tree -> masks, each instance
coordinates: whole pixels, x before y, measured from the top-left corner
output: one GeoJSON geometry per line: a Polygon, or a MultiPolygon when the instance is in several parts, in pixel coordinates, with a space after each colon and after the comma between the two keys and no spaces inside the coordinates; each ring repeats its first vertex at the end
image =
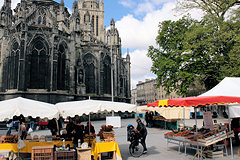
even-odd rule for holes
{"type": "Polygon", "coordinates": [[[159,33],[156,39],[156,41],[160,48],[155,48],[152,46],[149,47],[148,56],[153,60],[152,72],[158,76],[157,80],[158,86],[162,85],[166,87],[168,93],[173,92],[171,91],[177,90],[178,93],[183,94],[187,92],[187,88],[190,84],[190,80],[192,76],[192,73],[187,72],[183,69],[186,64],[187,60],[186,60],[188,53],[184,49],[184,39],[186,38],[186,34],[191,27],[195,24],[194,20],[188,17],[184,17],[176,22],[172,21],[165,21],[159,24],[159,29],[160,27],[159,33]]]}
{"type": "Polygon", "coordinates": [[[217,21],[224,21],[226,14],[232,8],[235,6],[236,6],[240,5],[240,0],[177,0],[177,10],[183,11],[185,12],[192,9],[199,9],[206,13],[209,16],[217,21]]]}
{"type": "Polygon", "coordinates": [[[176,91],[181,95],[189,95],[190,87],[193,87],[199,83],[205,86],[208,91],[210,89],[226,76],[240,76],[240,53],[239,47],[240,39],[239,30],[240,32],[239,17],[237,13],[234,17],[220,23],[212,20],[214,19],[210,16],[206,16],[199,22],[188,17],[184,17],[176,22],[166,21],[159,24],[159,33],[156,39],[159,48],[149,47],[148,56],[153,60],[152,72],[157,74],[158,86],[162,85],[166,87],[168,92],[176,91]]]}

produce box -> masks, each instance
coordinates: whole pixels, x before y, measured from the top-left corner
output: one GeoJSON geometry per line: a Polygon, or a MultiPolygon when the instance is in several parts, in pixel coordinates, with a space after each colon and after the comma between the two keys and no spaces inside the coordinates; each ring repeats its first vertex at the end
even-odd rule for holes
{"type": "Polygon", "coordinates": [[[91,148],[84,149],[82,148],[76,148],[77,150],[77,159],[80,160],[91,160],[91,148]]]}
{"type": "Polygon", "coordinates": [[[198,139],[198,143],[202,144],[206,146],[208,146],[212,144],[214,144],[227,138],[227,136],[226,131],[225,131],[218,133],[209,137],[201,139],[198,139]]]}
{"type": "Polygon", "coordinates": [[[104,142],[114,142],[115,140],[115,138],[113,137],[109,137],[106,139],[104,139],[104,142]]]}
{"type": "Polygon", "coordinates": [[[225,156],[223,154],[223,150],[214,150],[216,151],[211,150],[207,150],[205,153],[207,157],[212,158],[217,158],[225,156]]]}
{"type": "Polygon", "coordinates": [[[114,138],[115,134],[114,135],[114,131],[110,131],[112,132],[103,132],[103,138],[105,139],[110,138],[108,137],[114,138]]]}
{"type": "Polygon", "coordinates": [[[18,135],[3,135],[0,139],[0,143],[16,143],[18,140],[18,135]]]}
{"type": "Polygon", "coordinates": [[[34,146],[36,147],[32,147],[32,160],[53,160],[53,158],[54,146],[34,146]]]}
{"type": "Polygon", "coordinates": [[[234,137],[234,131],[229,131],[231,132],[227,132],[227,136],[228,138],[233,137],[234,137]]]}
{"type": "Polygon", "coordinates": [[[54,154],[54,160],[75,160],[75,150],[70,150],[72,151],[55,151],[54,154]]]}

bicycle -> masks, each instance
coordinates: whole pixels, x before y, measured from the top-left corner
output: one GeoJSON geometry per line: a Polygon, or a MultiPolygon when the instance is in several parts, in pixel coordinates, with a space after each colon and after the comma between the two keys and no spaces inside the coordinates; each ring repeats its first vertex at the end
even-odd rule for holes
{"type": "Polygon", "coordinates": [[[129,152],[131,155],[131,156],[135,157],[139,157],[143,154],[144,150],[144,148],[142,144],[141,145],[141,141],[140,134],[136,132],[135,133],[134,126],[130,125],[129,125],[127,129],[129,130],[127,130],[128,132],[128,141],[130,141],[131,142],[129,146],[129,152]]]}

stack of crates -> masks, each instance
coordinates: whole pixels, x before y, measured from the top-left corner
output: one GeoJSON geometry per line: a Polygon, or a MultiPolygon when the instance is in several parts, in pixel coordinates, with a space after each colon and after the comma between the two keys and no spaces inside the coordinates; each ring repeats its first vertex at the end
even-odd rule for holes
{"type": "Polygon", "coordinates": [[[75,150],[71,150],[73,151],[55,151],[54,158],[56,160],[75,160],[75,150]]]}
{"type": "Polygon", "coordinates": [[[36,147],[32,147],[32,160],[55,160],[53,159],[54,153],[53,155],[54,151],[54,146],[34,146],[36,147]]]}

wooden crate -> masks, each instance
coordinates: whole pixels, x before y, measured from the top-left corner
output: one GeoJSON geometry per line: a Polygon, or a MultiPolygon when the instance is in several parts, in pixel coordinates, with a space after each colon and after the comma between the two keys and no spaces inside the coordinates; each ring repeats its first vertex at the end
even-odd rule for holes
{"type": "Polygon", "coordinates": [[[0,143],[16,143],[18,140],[18,135],[3,135],[0,139],[0,143]]]}
{"type": "Polygon", "coordinates": [[[53,160],[54,146],[34,146],[36,147],[32,147],[32,160],[53,160]]]}
{"type": "Polygon", "coordinates": [[[112,132],[103,132],[103,137],[104,139],[108,139],[109,137],[114,138],[115,134],[114,135],[114,131],[110,131],[112,132]]]}
{"type": "Polygon", "coordinates": [[[212,158],[217,158],[225,156],[223,154],[223,150],[217,150],[215,151],[209,150],[205,152],[207,157],[212,158]]]}
{"type": "Polygon", "coordinates": [[[227,136],[226,131],[222,131],[224,132],[218,133],[216,134],[207,138],[203,139],[198,139],[198,143],[208,146],[212,144],[214,144],[227,138],[227,136]]]}
{"type": "Polygon", "coordinates": [[[54,159],[57,160],[75,160],[75,150],[71,150],[73,151],[55,151],[54,154],[54,159]]]}
{"type": "Polygon", "coordinates": [[[91,160],[91,148],[84,149],[80,148],[76,148],[77,150],[77,160],[91,160]]]}

